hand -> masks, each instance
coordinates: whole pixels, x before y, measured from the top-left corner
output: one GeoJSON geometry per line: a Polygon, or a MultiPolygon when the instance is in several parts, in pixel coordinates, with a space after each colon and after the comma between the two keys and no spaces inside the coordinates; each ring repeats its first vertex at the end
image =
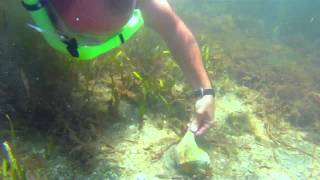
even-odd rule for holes
{"type": "Polygon", "coordinates": [[[196,115],[192,120],[190,127],[190,130],[195,133],[196,136],[201,135],[207,131],[212,125],[213,124],[215,107],[214,97],[211,95],[205,95],[200,99],[196,101],[195,107],[196,115]]]}

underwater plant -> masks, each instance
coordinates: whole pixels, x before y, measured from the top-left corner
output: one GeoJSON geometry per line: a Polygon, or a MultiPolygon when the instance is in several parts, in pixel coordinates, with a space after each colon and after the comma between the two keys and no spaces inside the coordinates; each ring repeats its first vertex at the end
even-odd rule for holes
{"type": "Polygon", "coordinates": [[[4,180],[25,180],[26,178],[26,176],[24,170],[19,163],[16,158],[8,142],[6,141],[2,143],[2,148],[4,152],[6,158],[2,160],[2,175],[4,180]]]}
{"type": "Polygon", "coordinates": [[[13,121],[12,120],[8,114],[5,115],[5,116],[9,122],[10,132],[11,139],[13,142],[16,136],[16,133],[14,127],[13,121]]]}

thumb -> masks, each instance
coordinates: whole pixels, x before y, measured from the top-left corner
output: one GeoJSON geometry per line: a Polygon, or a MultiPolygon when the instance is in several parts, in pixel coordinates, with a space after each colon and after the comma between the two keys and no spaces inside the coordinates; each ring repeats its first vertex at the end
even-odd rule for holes
{"type": "Polygon", "coordinates": [[[192,118],[189,128],[192,132],[195,132],[199,129],[199,125],[196,119],[194,118],[192,118]]]}

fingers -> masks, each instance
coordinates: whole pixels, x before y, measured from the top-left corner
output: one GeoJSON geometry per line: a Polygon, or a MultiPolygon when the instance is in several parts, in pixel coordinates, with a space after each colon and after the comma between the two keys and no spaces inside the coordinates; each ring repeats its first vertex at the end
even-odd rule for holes
{"type": "Polygon", "coordinates": [[[200,127],[196,132],[195,135],[198,136],[203,134],[204,133],[211,127],[212,123],[209,121],[208,121],[201,126],[200,127]]]}
{"type": "Polygon", "coordinates": [[[195,135],[199,136],[200,135],[204,134],[212,125],[213,124],[212,121],[210,112],[206,111],[201,114],[197,114],[197,120],[194,122],[197,122],[197,129],[195,133],[195,135]]]}
{"type": "Polygon", "coordinates": [[[212,125],[212,122],[214,114],[213,115],[214,107],[214,98],[211,96],[204,96],[196,102],[195,106],[196,114],[196,118],[192,120],[192,121],[189,127],[192,132],[195,132],[195,135],[199,136],[206,132],[212,125]]]}
{"type": "Polygon", "coordinates": [[[197,121],[196,120],[192,120],[192,122],[191,122],[189,127],[191,131],[195,133],[195,131],[196,133],[199,127],[199,125],[197,121]]]}

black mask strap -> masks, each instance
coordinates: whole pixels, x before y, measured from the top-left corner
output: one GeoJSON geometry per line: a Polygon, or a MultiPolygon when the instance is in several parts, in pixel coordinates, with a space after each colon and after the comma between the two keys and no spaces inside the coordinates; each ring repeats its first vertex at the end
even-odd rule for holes
{"type": "Polygon", "coordinates": [[[78,44],[76,39],[74,38],[70,38],[66,36],[62,36],[65,38],[63,39],[65,40],[61,41],[67,45],[67,49],[71,56],[72,55],[74,57],[79,57],[78,44]]]}

